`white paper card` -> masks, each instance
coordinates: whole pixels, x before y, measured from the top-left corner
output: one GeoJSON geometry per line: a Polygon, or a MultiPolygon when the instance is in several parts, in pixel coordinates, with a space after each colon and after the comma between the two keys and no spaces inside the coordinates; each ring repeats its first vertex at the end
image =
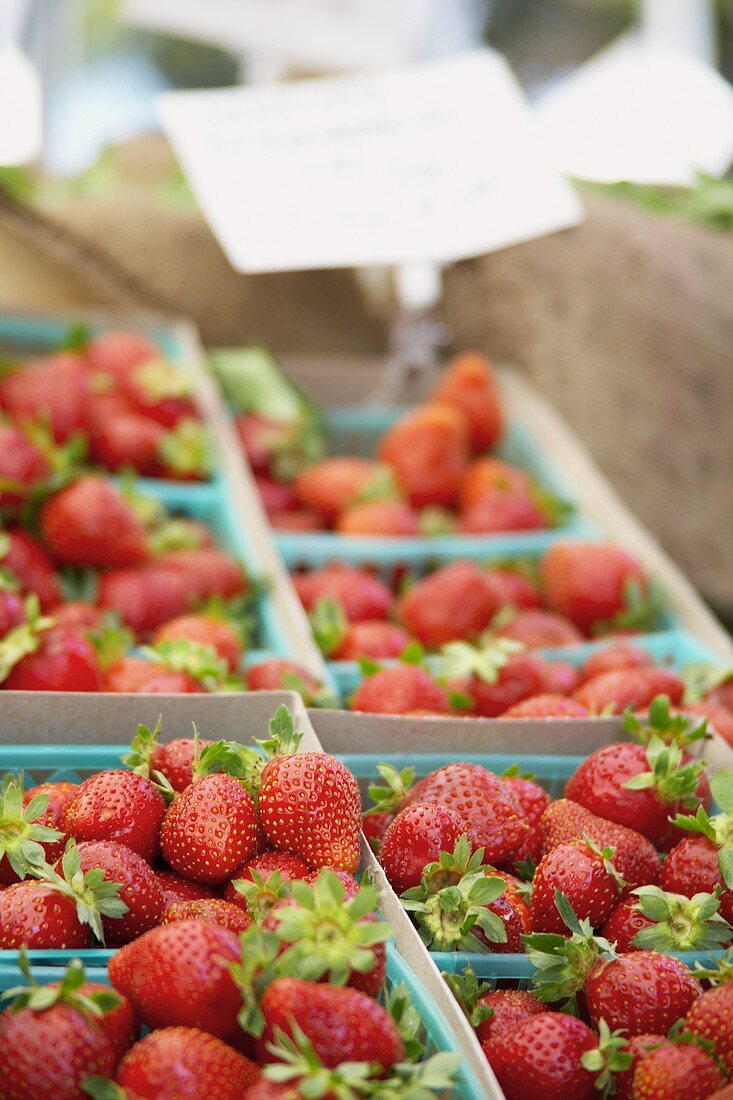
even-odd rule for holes
{"type": "Polygon", "coordinates": [[[206,217],[235,269],[248,272],[399,263],[414,260],[449,261],[474,256],[578,223],[583,211],[573,191],[554,169],[517,82],[501,56],[481,50],[442,61],[421,63],[382,73],[278,86],[165,94],[160,101],[161,117],[206,217]]]}
{"type": "Polygon", "coordinates": [[[122,11],[127,21],[146,28],[200,40],[237,51],[251,51],[272,56],[287,64],[323,70],[345,70],[399,63],[410,59],[426,8],[426,0],[125,0],[122,11]]]}

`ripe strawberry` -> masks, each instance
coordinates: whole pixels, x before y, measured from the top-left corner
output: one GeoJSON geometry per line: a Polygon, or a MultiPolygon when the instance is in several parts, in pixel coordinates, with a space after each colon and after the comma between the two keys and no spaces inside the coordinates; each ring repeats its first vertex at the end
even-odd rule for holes
{"type": "Polygon", "coordinates": [[[238,867],[255,854],[257,839],[257,816],[253,800],[241,781],[221,771],[198,778],[177,797],[168,809],[160,831],[161,849],[166,862],[183,877],[214,885],[226,883],[238,867]]]}
{"type": "Polygon", "coordinates": [[[516,609],[540,607],[542,603],[542,595],[536,578],[525,575],[523,572],[515,571],[510,568],[499,568],[491,567],[486,572],[488,586],[494,597],[495,604],[497,611],[510,605],[516,609]]]}
{"type": "MultiPolygon", "coordinates": [[[[21,596],[7,588],[2,587],[4,580],[0,571],[0,641],[4,638],[9,632],[26,621],[25,605],[21,596]]],[[[15,582],[6,582],[11,584],[15,582]]]]}
{"type": "Polygon", "coordinates": [[[460,516],[459,530],[465,534],[491,534],[511,531],[542,530],[550,526],[546,513],[532,498],[522,495],[496,490],[486,490],[481,498],[460,516]]]}
{"type": "Polygon", "coordinates": [[[636,668],[651,667],[654,663],[652,657],[646,651],[627,643],[619,642],[604,648],[592,654],[587,660],[583,668],[583,680],[586,681],[607,672],[636,668]]]}
{"type": "Polygon", "coordinates": [[[150,781],[132,772],[119,769],[99,772],[86,779],[79,785],[75,798],[67,805],[64,816],[64,829],[78,840],[109,840],[124,844],[149,862],[155,859],[159,850],[159,833],[165,813],[165,803],[160,793],[150,781]]]}
{"type": "Polygon", "coordinates": [[[685,1016],[701,992],[701,985],[681,960],[651,951],[639,951],[621,955],[616,958],[601,958],[593,967],[587,977],[585,991],[591,1021],[596,1027],[602,1019],[613,1029],[625,1028],[629,1035],[648,1033],[666,1033],[676,1020],[685,1016]]]}
{"type": "Polygon", "coordinates": [[[101,575],[98,593],[98,603],[101,608],[116,611],[124,623],[138,637],[144,639],[163,623],[185,612],[191,605],[191,591],[185,575],[179,570],[154,564],[150,564],[139,568],[111,570],[101,575]]]}
{"type": "Polygon", "coordinates": [[[5,776],[0,787],[0,889],[24,878],[36,867],[53,858],[62,851],[65,840],[64,833],[54,827],[55,816],[48,808],[49,796],[37,788],[31,798],[24,794],[21,782],[10,776],[5,776]]]}
{"type": "Polygon", "coordinates": [[[199,1028],[223,1038],[235,1031],[237,1014],[241,1006],[241,998],[229,970],[229,964],[242,958],[238,938],[232,931],[207,921],[189,919],[158,926],[120,949],[110,960],[108,970],[113,985],[129,1000],[138,1016],[151,1028],[178,1026],[199,1028]]]}
{"type": "Polygon", "coordinates": [[[192,1027],[167,1027],[150,1033],[127,1054],[118,1068],[115,1080],[133,1096],[145,1100],[240,1100],[249,1086],[259,1078],[259,1070],[255,1064],[220,1039],[192,1027]]]}
{"type": "Polygon", "coordinates": [[[95,635],[100,635],[106,627],[110,626],[110,617],[102,610],[81,601],[67,601],[53,608],[51,615],[55,629],[76,632],[89,632],[95,635]]]}
{"type": "Polygon", "coordinates": [[[365,620],[349,623],[344,614],[339,603],[329,598],[319,599],[309,617],[315,638],[322,652],[331,659],[346,660],[356,660],[362,657],[377,659],[398,658],[411,641],[410,636],[400,627],[383,619],[365,620]]]}
{"type": "Polygon", "coordinates": [[[18,504],[28,497],[31,490],[45,480],[51,474],[51,466],[43,452],[29,436],[17,426],[0,421],[0,504],[5,506],[18,504]]]}
{"type": "Polygon", "coordinates": [[[366,676],[359,685],[351,698],[350,710],[386,714],[408,714],[420,709],[440,714],[447,714],[449,710],[448,696],[426,669],[418,665],[401,663],[366,676]]]}
{"type": "Polygon", "coordinates": [[[143,415],[168,428],[172,428],[184,419],[190,420],[198,417],[196,406],[192,398],[190,382],[185,373],[167,361],[157,358],[134,366],[119,377],[119,384],[124,395],[133,407],[143,415]]]}
{"type": "Polygon", "coordinates": [[[111,1007],[112,995],[84,987],[84,970],[76,960],[56,987],[40,987],[31,980],[32,985],[11,990],[15,997],[11,1009],[0,1014],[0,1095],[6,1100],[28,1100],[44,1095],[55,1100],[76,1100],[83,1095],[81,1082],[91,1074],[111,1076],[116,1064],[116,1054],[102,1027],[103,1010],[111,1007]]]}
{"type": "Polygon", "coordinates": [[[412,409],[403,415],[381,438],[377,452],[380,460],[390,466],[399,488],[416,508],[431,505],[450,506],[455,500],[469,457],[469,423],[463,412],[453,406],[440,402],[432,402],[412,409]]]}
{"type": "Polygon", "coordinates": [[[547,853],[558,845],[587,838],[600,847],[612,846],[615,850],[614,864],[630,888],[656,883],[659,879],[659,865],[655,849],[649,840],[635,831],[612,823],[593,814],[580,805],[565,799],[552,802],[543,815],[541,824],[544,835],[543,853],[547,853]]]}
{"type": "Polygon", "coordinates": [[[586,758],[566,783],[565,795],[598,816],[640,832],[654,842],[660,840],[668,830],[670,817],[683,808],[689,809],[697,805],[696,790],[703,765],[699,763],[682,764],[682,750],[677,746],[666,746],[659,736],[654,735],[646,748],[625,741],[604,746],[586,758]]]}
{"type": "Polygon", "coordinates": [[[591,1069],[585,1069],[584,1056],[598,1050],[598,1039],[588,1026],[576,1018],[554,1012],[544,1012],[533,1016],[510,1031],[491,1038],[485,1043],[483,1049],[507,1100],[592,1100],[596,1096],[595,1079],[603,1065],[602,1059],[591,1069]]]}
{"type": "Polygon", "coordinates": [[[107,692],[130,694],[188,694],[205,692],[206,688],[188,674],[169,670],[162,664],[155,662],[132,657],[119,660],[104,672],[103,690],[107,692]]]}
{"type": "Polygon", "coordinates": [[[145,527],[124,495],[110,482],[101,477],[89,475],[81,478],[49,499],[43,507],[39,521],[44,541],[53,556],[59,561],[74,565],[88,565],[100,567],[126,567],[140,564],[148,558],[149,552],[145,527]]]}
{"type": "Polygon", "coordinates": [[[253,470],[259,472],[268,470],[280,449],[289,443],[293,432],[293,425],[273,420],[259,414],[243,413],[235,417],[235,426],[248,460],[253,470]]]}
{"type": "Polygon", "coordinates": [[[6,667],[11,666],[4,679],[4,688],[11,691],[64,691],[91,692],[101,690],[102,674],[96,650],[91,640],[83,634],[64,629],[56,630],[50,626],[51,620],[36,618],[32,613],[28,618],[28,623],[7,635],[1,645],[7,655],[6,667]]]}
{"type": "Polygon", "coordinates": [[[383,479],[384,469],[376,461],[352,456],[336,456],[324,459],[300,471],[292,484],[296,497],[305,507],[318,513],[329,521],[335,520],[342,511],[368,491],[371,485],[383,479]]]}
{"type": "Polygon", "coordinates": [[[497,491],[526,496],[530,494],[532,483],[525,471],[517,467],[492,456],[484,456],[472,461],[467,468],[461,480],[459,495],[459,506],[464,513],[480,502],[487,493],[492,494],[497,491]]]}
{"type": "Polygon", "coordinates": [[[534,826],[540,824],[543,814],[551,802],[551,796],[545,789],[538,784],[530,774],[521,774],[518,765],[513,765],[502,774],[501,779],[505,786],[510,790],[530,824],[534,826]]]}
{"type": "MultiPolygon", "coordinates": [[[[160,554],[154,559],[157,566],[179,572],[187,581],[189,592],[188,603],[205,602],[216,596],[226,600],[240,595],[247,591],[249,583],[242,565],[235,557],[218,547],[202,546],[192,549],[176,549],[160,554]]],[[[174,617],[175,611],[169,618],[174,617]]]]}
{"type": "Polygon", "coordinates": [[[725,1084],[725,1079],[712,1054],[693,1043],[672,1042],[649,1051],[636,1068],[633,1081],[633,1095],[636,1100],[697,1100],[708,1097],[716,1090],[725,1084]]]}
{"type": "Polygon", "coordinates": [[[541,1014],[544,1010],[542,1003],[529,992],[509,989],[498,989],[487,994],[480,1000],[480,1004],[493,1012],[475,1030],[480,1042],[484,1043],[489,1039],[507,1033],[526,1021],[541,1014]]]}
{"type": "Polygon", "coordinates": [[[21,594],[36,594],[43,612],[56,605],[62,600],[62,593],[54,562],[43,547],[27,533],[19,529],[12,528],[0,534],[0,568],[9,575],[12,580],[17,581],[21,594]]]}
{"type": "Polygon", "coordinates": [[[578,702],[565,696],[547,693],[534,696],[523,700],[507,709],[500,717],[505,718],[526,719],[563,718],[582,718],[588,716],[588,711],[578,702]]]}
{"type": "Polygon", "coordinates": [[[310,868],[306,862],[298,856],[291,853],[280,851],[266,851],[257,855],[246,864],[239,868],[233,877],[237,879],[246,879],[254,882],[252,872],[256,871],[265,876],[278,872],[283,880],[304,879],[311,874],[310,868]]]}
{"type": "Polygon", "coordinates": [[[448,365],[433,392],[433,399],[454,406],[463,413],[469,423],[471,448],[475,451],[487,450],[497,443],[504,431],[504,416],[493,370],[490,361],[479,352],[466,351],[455,357],[448,365]]]}
{"type": "Polygon", "coordinates": [[[219,896],[215,889],[183,878],[175,873],[168,870],[156,870],[155,875],[164,897],[165,913],[174,904],[185,901],[215,898],[219,896]]]}
{"type": "Polygon", "coordinates": [[[646,948],[675,954],[684,951],[715,951],[733,942],[733,930],[719,914],[720,902],[714,894],[699,893],[692,899],[666,892],[655,886],[647,886],[637,890],[616,907],[604,925],[602,935],[614,943],[619,951],[632,951],[646,948]]]}
{"type": "Polygon", "coordinates": [[[540,566],[547,606],[571,620],[587,635],[602,629],[627,628],[641,629],[653,625],[659,614],[658,604],[644,570],[633,555],[609,544],[569,541],[556,544],[546,552],[540,566]]]}
{"type": "Polygon", "coordinates": [[[391,592],[384,583],[367,570],[339,564],[333,564],[322,569],[293,577],[293,583],[306,611],[313,611],[320,600],[327,599],[337,602],[349,622],[387,618],[392,608],[393,600],[391,592]]]}
{"type": "Polygon", "coordinates": [[[634,1100],[633,1082],[636,1069],[653,1049],[672,1043],[666,1036],[648,1034],[630,1037],[624,1049],[631,1059],[629,1067],[621,1072],[615,1072],[613,1080],[616,1100],[634,1100]]]}
{"type": "MultiPolygon", "coordinates": [[[[269,517],[271,527],[276,531],[320,531],[323,527],[323,520],[314,512],[303,509],[292,509],[292,510],[272,512],[269,517]]],[[[248,1097],[252,1090],[248,1090],[248,1097]]]]}
{"type": "Polygon", "coordinates": [[[382,840],[379,857],[388,879],[396,893],[401,894],[410,888],[419,886],[425,866],[437,860],[442,851],[452,851],[465,828],[462,816],[455,810],[437,803],[425,802],[415,802],[405,808],[396,815],[387,829],[382,840]]]}
{"type": "MultiPolygon", "coordinates": [[[[39,796],[44,796],[47,804],[37,820],[44,825],[52,829],[63,830],[63,819],[66,807],[74,797],[78,788],[78,784],[67,781],[57,780],[39,784],[26,790],[23,797],[24,807],[28,808],[35,798],[39,796]]],[[[46,855],[46,862],[51,862],[60,855],[67,839],[62,833],[62,837],[58,843],[58,848],[55,842],[53,848],[45,847],[46,855]]]]}
{"type": "Polygon", "coordinates": [[[105,393],[92,396],[90,402],[87,417],[90,457],[111,472],[127,468],[144,475],[155,475],[159,470],[160,464],[159,455],[162,442],[166,434],[165,429],[155,421],[141,415],[118,393],[105,393]]]}
{"type": "MultiPolygon", "coordinates": [[[[102,870],[105,881],[118,883],[120,887],[118,897],[127,905],[127,912],[121,917],[103,917],[102,924],[106,944],[111,945],[124,944],[144,933],[162,920],[165,909],[165,899],[155,873],[150,866],[140,855],[124,845],[111,841],[89,841],[78,844],[79,859],[84,874],[97,869],[102,870]]],[[[62,873],[60,865],[56,870],[62,873]]]]}
{"type": "Polygon", "coordinates": [[[250,666],[246,669],[246,684],[250,691],[294,690],[299,692],[307,706],[323,705],[322,701],[328,694],[322,683],[303,666],[295,662],[280,658],[272,658],[250,666]]]}
{"type": "MultiPolygon", "coordinates": [[[[265,1046],[276,1037],[276,1028],[292,1039],[298,1027],[325,1066],[333,1068],[345,1062],[376,1062],[384,1073],[405,1057],[405,1048],[397,1027],[387,1011],[373,999],[360,991],[348,987],[316,984],[299,978],[278,978],[266,989],[260,1005],[265,1024],[261,1042],[265,1046]]],[[[266,1052],[265,1059],[272,1062],[272,1055],[266,1052]]]]}
{"type": "Polygon", "coordinates": [[[473,639],[485,631],[500,606],[490,583],[490,575],[473,562],[458,561],[439,569],[420,580],[407,590],[399,605],[399,617],[407,629],[427,648],[432,649],[455,639],[473,639]]]}
{"type": "Polygon", "coordinates": [[[261,776],[258,804],[260,824],[269,844],[274,848],[299,855],[315,870],[325,866],[354,873],[359,863],[361,802],[358,784],[350,772],[340,761],[323,753],[308,752],[298,753],[297,748],[302,736],[294,731],[292,718],[286,708],[280,707],[270,724],[270,740],[261,743],[269,757],[261,776]]]}
{"type": "Polygon", "coordinates": [[[456,811],[463,819],[468,837],[473,849],[483,848],[486,862],[495,864],[511,858],[529,832],[529,824],[512,793],[498,777],[478,764],[455,762],[437,769],[421,780],[409,791],[402,806],[408,806],[416,802],[436,802],[456,811]]]}
{"type": "Polygon", "coordinates": [[[223,899],[217,898],[205,898],[205,899],[182,901],[177,902],[166,909],[161,923],[168,924],[177,921],[190,919],[208,921],[228,929],[237,934],[244,932],[252,925],[252,919],[242,908],[223,899]]]}
{"type": "Polygon", "coordinates": [[[711,732],[717,732],[729,745],[733,746],[733,715],[728,709],[708,700],[695,703],[684,703],[684,709],[686,713],[699,716],[707,719],[711,732]]]}
{"type": "MultiPolygon", "coordinates": [[[[267,515],[271,518],[282,513],[299,510],[298,500],[291,485],[274,479],[265,473],[256,473],[254,479],[267,515]]],[[[320,517],[317,523],[321,526],[320,517]]]]}
{"type": "MultiPolygon", "coordinates": [[[[123,762],[139,774],[148,780],[153,773],[160,773],[176,793],[183,791],[192,783],[195,767],[201,763],[201,756],[204,749],[214,743],[209,740],[199,738],[197,731],[195,738],[179,738],[163,743],[159,742],[160,722],[152,729],[142,724],[138,725],[136,735],[131,741],[130,752],[122,757],[123,762]]],[[[197,770],[196,775],[207,774],[197,770]]]]}
{"type": "Polygon", "coordinates": [[[477,647],[459,641],[443,646],[438,667],[440,675],[448,681],[465,685],[465,691],[473,701],[476,713],[484,717],[497,717],[518,702],[544,692],[547,663],[537,655],[521,653],[521,644],[508,639],[492,638],[477,647]]]}
{"type": "Polygon", "coordinates": [[[723,983],[705,990],[688,1011],[685,1021],[685,1027],[697,1038],[710,1042],[729,1074],[733,1074],[733,984],[730,980],[730,951],[718,965],[718,970],[705,971],[706,980],[723,983]]]}
{"type": "Polygon", "coordinates": [[[405,501],[384,499],[352,504],[339,514],[336,524],[336,530],[345,535],[391,537],[410,537],[420,534],[420,525],[418,516],[413,508],[405,501]]]}
{"type": "Polygon", "coordinates": [[[107,331],[94,336],[84,348],[84,359],[88,367],[93,373],[110,375],[116,382],[137,366],[159,358],[160,353],[155,344],[139,333],[120,331],[107,331]]]}
{"type": "Polygon", "coordinates": [[[55,442],[63,443],[73,435],[83,431],[88,390],[86,373],[78,355],[60,353],[23,364],[0,380],[0,405],[18,425],[48,421],[55,442]]]}
{"type": "Polygon", "coordinates": [[[633,667],[607,671],[584,681],[574,694],[574,698],[594,714],[608,713],[621,714],[628,708],[634,709],[645,708],[660,694],[666,695],[675,703],[680,703],[684,690],[684,683],[678,675],[670,670],[662,668],[633,667]]]}
{"type": "Polygon", "coordinates": [[[531,922],[533,931],[564,934],[566,930],[565,922],[555,903],[555,895],[558,890],[564,894],[579,919],[589,921],[592,927],[599,927],[613,910],[620,892],[622,881],[612,861],[615,853],[612,847],[601,849],[586,840],[556,846],[542,858],[532,879],[531,922]]]}
{"type": "Polygon", "coordinates": [[[497,632],[500,637],[510,638],[521,643],[528,649],[544,647],[559,647],[570,645],[581,644],[584,640],[582,635],[575,625],[560,615],[540,609],[529,608],[518,610],[497,632]]]}

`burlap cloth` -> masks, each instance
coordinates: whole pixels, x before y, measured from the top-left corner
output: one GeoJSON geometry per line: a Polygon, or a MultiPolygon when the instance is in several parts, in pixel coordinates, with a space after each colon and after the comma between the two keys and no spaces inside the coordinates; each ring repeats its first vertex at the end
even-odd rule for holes
{"type": "MultiPolygon", "coordinates": [[[[458,347],[479,347],[493,357],[522,367],[561,410],[617,488],[710,601],[725,617],[733,617],[733,237],[685,222],[662,219],[619,200],[586,193],[588,219],[582,227],[452,267],[445,278],[445,315],[458,347]]],[[[0,199],[0,305],[98,305],[172,310],[192,316],[211,345],[263,340],[279,351],[376,353],[386,346],[386,318],[367,302],[351,272],[332,272],[246,277],[235,275],[195,209],[163,201],[152,184],[170,169],[170,155],[162,140],[143,139],[119,150],[117,167],[130,186],[115,195],[69,199],[34,212],[0,199]]]]}

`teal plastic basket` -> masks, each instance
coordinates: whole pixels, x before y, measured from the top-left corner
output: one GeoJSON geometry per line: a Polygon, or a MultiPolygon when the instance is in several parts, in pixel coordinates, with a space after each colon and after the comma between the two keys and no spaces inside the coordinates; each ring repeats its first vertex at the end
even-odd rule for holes
{"type": "MultiPolygon", "coordinates": [[[[317,568],[334,560],[357,564],[369,564],[384,569],[447,561],[460,557],[473,558],[519,556],[544,550],[560,537],[592,537],[599,534],[597,526],[575,512],[565,524],[547,531],[521,532],[493,535],[384,538],[339,535],[333,532],[276,532],[276,539],[287,565],[291,568],[317,568]]],[[[406,411],[406,407],[379,408],[360,405],[337,407],[326,411],[326,424],[332,453],[373,455],[377,438],[406,411]]],[[[573,505],[573,490],[547,457],[541,453],[525,428],[520,424],[512,424],[496,451],[496,456],[527,471],[541,487],[573,505]]]]}

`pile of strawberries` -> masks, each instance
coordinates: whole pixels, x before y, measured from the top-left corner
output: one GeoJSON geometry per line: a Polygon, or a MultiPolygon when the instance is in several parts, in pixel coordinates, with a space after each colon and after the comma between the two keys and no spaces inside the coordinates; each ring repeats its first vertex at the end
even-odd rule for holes
{"type": "Polygon", "coordinates": [[[404,414],[378,441],[375,459],[340,455],[316,461],[287,479],[282,476],[279,451],[288,442],[290,427],[250,413],[237,418],[237,427],[273,526],[276,530],[307,531],[333,528],[341,534],[386,537],[447,534],[455,531],[467,535],[548,529],[564,521],[569,507],[534,482],[526,471],[491,454],[504,435],[505,418],[490,362],[477,352],[462,353],[450,363],[428,401],[404,414]]]}
{"type": "Polygon", "coordinates": [[[733,983],[704,993],[703,979],[722,982],[733,974],[733,965],[722,965],[715,974],[693,974],[675,955],[685,951],[716,952],[733,944],[733,773],[720,771],[709,780],[703,763],[692,756],[689,747],[706,736],[705,721],[693,728],[685,717],[672,715],[667,697],[658,697],[644,722],[628,712],[624,723],[633,740],[609,744],[586,757],[567,782],[563,797],[554,801],[540,785],[515,767],[499,777],[477,764],[457,762],[441,767],[411,786],[415,770],[379,766],[384,782],[369,789],[374,804],[363,825],[393,886],[431,950],[471,953],[527,953],[536,970],[533,992],[502,990],[477,998],[475,978],[451,979],[509,1100],[556,1097],[591,1098],[599,1092],[635,1100],[702,1100],[723,1086],[733,1070],[733,983]]]}
{"type": "Polygon", "coordinates": [[[73,333],[68,346],[57,353],[28,360],[3,359],[0,381],[0,502],[2,506],[27,500],[75,466],[90,465],[113,471],[129,469],[146,476],[188,480],[208,477],[210,462],[207,434],[185,373],[168,363],[152,342],[138,334],[112,331],[89,339],[82,331],[73,333]]]}
{"type": "Polygon", "coordinates": [[[11,992],[14,1002],[0,1017],[0,1095],[7,1100],[49,1095],[58,1100],[82,1096],[232,1100],[293,1096],[293,1087],[309,1080],[316,1096],[403,1096],[408,1085],[449,1089],[459,1057],[418,1064],[420,1023],[403,986],[385,993],[387,926],[376,916],[377,891],[354,880],[360,857],[360,800],[357,782],[343,764],[321,752],[298,752],[300,737],[286,708],[279,708],[258,748],[194,738],[160,743],[156,732],[140,727],[125,768],[95,773],[80,783],[50,782],[24,792],[19,778],[5,777],[0,822],[0,947],[85,949],[97,943],[119,948],[108,964],[114,993],[86,982],[78,964],[50,989],[35,986],[26,966],[27,986],[11,992]],[[141,1024],[151,1030],[140,1039],[141,1024]]]}

